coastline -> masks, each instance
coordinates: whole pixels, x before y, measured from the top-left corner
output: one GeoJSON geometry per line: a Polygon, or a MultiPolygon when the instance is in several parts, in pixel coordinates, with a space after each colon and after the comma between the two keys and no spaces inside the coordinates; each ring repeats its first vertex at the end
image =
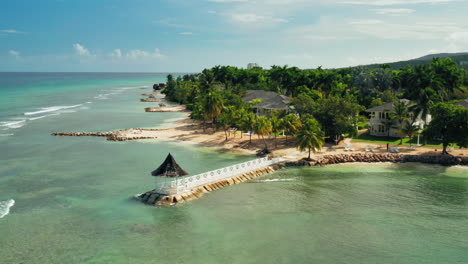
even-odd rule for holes
{"type": "MultiPolygon", "coordinates": [[[[240,132],[228,134],[228,140],[226,140],[225,132],[220,130],[216,131],[208,127],[204,133],[201,122],[190,119],[190,112],[184,111],[184,117],[178,121],[174,122],[172,127],[160,129],[133,128],[107,132],[90,132],[55,133],[52,135],[63,136],[106,136],[108,140],[119,141],[149,139],[168,141],[177,141],[212,148],[218,151],[227,152],[232,152],[248,154],[256,154],[257,151],[264,148],[264,144],[261,138],[256,135],[252,135],[251,143],[248,135],[240,135],[240,132]]],[[[312,154],[312,158],[317,158],[325,155],[358,154],[383,154],[388,153],[384,144],[354,142],[349,137],[342,142],[337,145],[331,144],[325,144],[320,152],[312,154]],[[352,143],[355,150],[351,151],[346,151],[344,145],[352,143]],[[364,151],[367,146],[374,147],[374,152],[364,151]]],[[[278,157],[282,157],[289,160],[299,160],[307,155],[307,153],[299,151],[295,148],[293,139],[289,136],[287,142],[285,136],[279,136],[276,140],[270,137],[266,140],[272,156],[278,157]]],[[[419,147],[414,150],[409,150],[404,146],[400,146],[400,155],[425,156],[441,156],[441,150],[436,148],[423,147],[419,147]]],[[[465,157],[465,150],[456,149],[450,152],[451,156],[460,157],[465,157]]]]}

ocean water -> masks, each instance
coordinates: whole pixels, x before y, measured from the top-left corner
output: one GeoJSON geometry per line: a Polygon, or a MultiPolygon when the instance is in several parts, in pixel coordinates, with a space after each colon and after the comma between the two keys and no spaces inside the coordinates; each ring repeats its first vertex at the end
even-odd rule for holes
{"type": "Polygon", "coordinates": [[[51,133],[61,131],[102,131],[133,127],[165,127],[184,116],[179,113],[144,113],[143,108],[152,104],[139,102],[140,94],[150,92],[152,83],[164,81],[164,74],[22,74],[0,73],[0,222],[0,263],[286,263],[468,263],[468,170],[464,167],[446,167],[417,164],[351,164],[281,170],[246,183],[218,190],[192,202],[166,208],[146,206],[131,199],[133,195],[152,189],[154,180],[149,173],[171,152],[184,169],[194,174],[254,158],[249,156],[215,152],[206,148],[175,142],[162,142],[156,139],[130,142],[107,142],[104,138],[84,137],[52,137],[51,133]]]}

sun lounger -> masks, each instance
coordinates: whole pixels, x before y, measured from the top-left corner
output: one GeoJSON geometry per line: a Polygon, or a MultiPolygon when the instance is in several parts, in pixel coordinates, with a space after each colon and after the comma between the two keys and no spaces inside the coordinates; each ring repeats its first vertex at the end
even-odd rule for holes
{"type": "Polygon", "coordinates": [[[370,150],[368,146],[365,147],[365,152],[369,152],[370,150]]]}
{"type": "Polygon", "coordinates": [[[376,151],[375,150],[375,148],[374,147],[370,147],[369,151],[370,150],[372,152],[376,151]]]}

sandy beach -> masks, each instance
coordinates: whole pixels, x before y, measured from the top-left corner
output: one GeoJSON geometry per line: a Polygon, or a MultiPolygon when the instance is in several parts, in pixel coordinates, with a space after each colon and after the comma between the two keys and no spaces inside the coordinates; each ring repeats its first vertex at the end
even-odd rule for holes
{"type": "MultiPolygon", "coordinates": [[[[123,136],[129,139],[136,138],[157,138],[157,140],[161,140],[182,141],[191,144],[197,144],[208,147],[215,148],[220,151],[227,151],[240,152],[248,154],[254,154],[258,151],[264,148],[264,142],[258,135],[252,135],[251,144],[248,135],[239,131],[229,132],[227,141],[224,130],[216,130],[210,127],[210,123],[206,125],[206,130],[203,132],[203,125],[200,121],[195,121],[189,118],[190,112],[184,112],[186,117],[174,123],[173,127],[165,129],[130,129],[118,131],[119,136],[123,136]]],[[[388,152],[385,144],[376,144],[370,143],[354,142],[350,137],[337,144],[325,144],[321,150],[313,155],[318,155],[348,153],[363,153],[371,151],[366,151],[366,147],[374,147],[374,153],[386,153],[388,152]],[[345,146],[351,144],[354,149],[350,151],[345,149],[345,146]]],[[[307,156],[307,152],[301,152],[295,148],[295,141],[293,137],[279,136],[276,139],[272,136],[266,139],[268,147],[273,156],[281,157],[296,160],[307,156]]],[[[433,155],[442,153],[441,148],[425,147],[419,147],[411,150],[406,146],[393,146],[398,148],[401,154],[433,155]]],[[[448,152],[455,156],[467,156],[466,150],[455,149],[448,152]]]]}

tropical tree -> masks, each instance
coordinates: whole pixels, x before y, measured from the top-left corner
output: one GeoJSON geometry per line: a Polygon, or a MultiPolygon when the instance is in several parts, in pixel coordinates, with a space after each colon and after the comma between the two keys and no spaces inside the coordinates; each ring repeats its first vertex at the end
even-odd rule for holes
{"type": "Polygon", "coordinates": [[[249,143],[251,143],[251,140],[252,134],[256,125],[256,116],[255,114],[251,112],[247,112],[243,117],[242,121],[241,119],[242,128],[248,131],[249,133],[249,143]]]}
{"type": "MultiPolygon", "coordinates": [[[[390,118],[396,121],[398,125],[399,131],[402,131],[404,122],[409,119],[409,114],[408,105],[407,101],[399,100],[398,100],[393,103],[393,111],[390,116],[392,117],[390,118]]],[[[403,133],[400,133],[400,144],[404,143],[403,142],[403,133]]]]}
{"type": "Polygon", "coordinates": [[[220,115],[224,107],[223,100],[223,98],[221,97],[219,92],[213,89],[205,95],[203,97],[203,108],[206,114],[212,122],[212,124],[216,122],[216,118],[220,115]]]}
{"type": "Polygon", "coordinates": [[[420,128],[419,126],[415,124],[415,122],[414,118],[412,119],[406,120],[404,121],[404,125],[401,131],[402,134],[408,136],[410,140],[411,141],[415,135],[419,134],[420,130],[420,128]]]}
{"type": "MultiPolygon", "coordinates": [[[[300,120],[296,115],[292,114],[287,114],[283,120],[284,127],[287,133],[287,134],[294,135],[300,129],[302,124],[300,120]]],[[[286,134],[286,142],[288,142],[288,138],[286,134]]]]}
{"type": "Polygon", "coordinates": [[[312,151],[314,152],[321,149],[324,142],[323,136],[323,132],[321,129],[320,125],[317,120],[311,118],[306,120],[303,124],[297,135],[296,147],[301,151],[308,150],[308,160],[310,160],[311,152],[312,151]]]}
{"type": "Polygon", "coordinates": [[[265,116],[261,116],[257,118],[255,128],[255,133],[256,133],[261,136],[262,139],[265,145],[265,150],[268,150],[268,146],[266,141],[265,138],[266,135],[270,135],[272,131],[272,124],[270,120],[265,116]]]}
{"type": "Polygon", "coordinates": [[[284,123],[282,119],[280,119],[279,114],[278,112],[273,112],[271,116],[270,120],[272,127],[272,131],[274,135],[275,147],[276,149],[277,147],[277,134],[279,134],[284,128],[284,123]]]}
{"type": "Polygon", "coordinates": [[[438,103],[431,108],[431,112],[433,118],[424,133],[425,135],[434,140],[441,140],[443,147],[442,154],[448,154],[447,147],[450,143],[456,143],[460,147],[468,147],[468,108],[466,108],[448,103],[438,103]]]}
{"type": "Polygon", "coordinates": [[[228,131],[231,127],[234,121],[233,116],[234,110],[233,112],[233,107],[226,107],[222,113],[220,114],[216,120],[216,124],[217,128],[222,128],[225,134],[225,139],[227,142],[228,138],[228,131]]]}

